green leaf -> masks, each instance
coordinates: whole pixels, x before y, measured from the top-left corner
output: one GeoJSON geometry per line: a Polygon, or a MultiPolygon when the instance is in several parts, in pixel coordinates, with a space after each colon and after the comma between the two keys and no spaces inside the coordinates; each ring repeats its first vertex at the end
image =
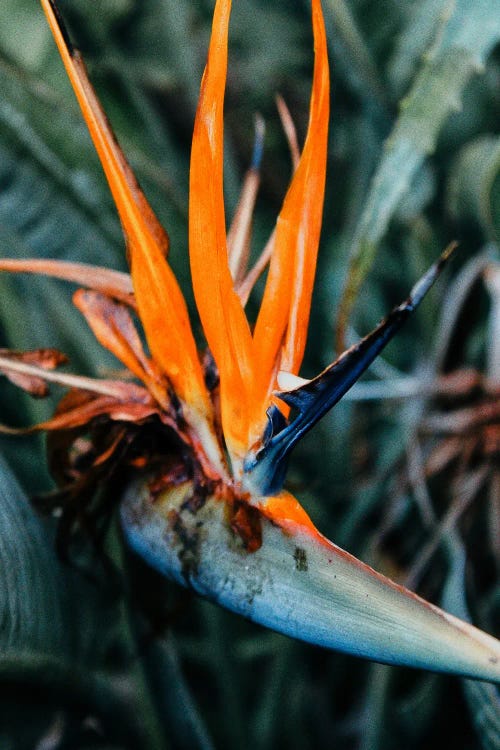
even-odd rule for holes
{"type": "Polygon", "coordinates": [[[445,13],[449,7],[449,0],[421,0],[421,2],[411,4],[409,13],[405,24],[398,36],[394,51],[388,63],[388,76],[393,90],[399,98],[405,91],[415,73],[421,58],[428,46],[432,44],[435,35],[436,25],[440,23],[440,16],[445,13]]]}
{"type": "Polygon", "coordinates": [[[0,60],[0,122],[2,126],[0,133],[1,160],[0,177],[3,187],[0,208],[0,223],[22,229],[23,223],[44,218],[48,225],[45,248],[33,248],[53,256],[75,257],[85,246],[85,255],[89,261],[108,258],[111,265],[122,253],[122,238],[109,192],[100,171],[97,158],[79,113],[70,107],[73,102],[69,88],[67,98],[63,100],[44,84],[0,60]],[[85,234],[81,237],[80,228],[83,223],[87,228],[85,234]]]}
{"type": "Polygon", "coordinates": [[[433,44],[426,53],[424,62],[406,98],[401,102],[399,115],[385,146],[384,151],[369,190],[364,209],[351,242],[351,255],[349,271],[341,302],[338,321],[338,343],[343,342],[348,318],[360,288],[375,259],[378,246],[398,205],[427,157],[433,152],[441,129],[451,112],[459,108],[463,90],[473,74],[482,71],[487,56],[500,35],[500,15],[488,0],[457,0],[448,4],[448,13],[443,16],[433,44]]]}
{"type": "MultiPolygon", "coordinates": [[[[16,480],[0,455],[0,688],[10,684],[24,688],[19,701],[29,700],[29,689],[36,688],[40,693],[38,703],[55,708],[79,706],[100,718],[111,734],[127,742],[131,748],[153,746],[158,740],[158,732],[138,666],[124,674],[122,670],[132,660],[130,636],[119,600],[104,586],[86,581],[81,571],[62,568],[55,554],[51,531],[35,514],[16,480]]],[[[23,734],[22,725],[11,730],[23,734]]]]}
{"type": "Polygon", "coordinates": [[[39,21],[38,13],[34,13],[33,2],[29,0],[3,0],[1,12],[0,35],[0,49],[7,53],[9,57],[24,66],[33,69],[38,68],[45,57],[49,42],[49,35],[46,28],[39,21]]]}
{"type": "MultiPolygon", "coordinates": [[[[346,50],[345,56],[340,56],[347,58],[349,72],[355,76],[354,85],[367,100],[375,99],[384,110],[387,104],[385,91],[377,69],[373,60],[371,52],[365,41],[362,33],[357,24],[348,4],[343,0],[328,0],[325,4],[326,19],[330,16],[334,31],[333,38],[337,42],[337,38],[341,40],[346,50]]],[[[333,47],[333,52],[337,53],[337,43],[333,47]]]]}
{"type": "Polygon", "coordinates": [[[449,210],[454,219],[461,223],[471,218],[481,226],[488,238],[492,240],[500,239],[500,214],[495,204],[494,187],[500,173],[500,137],[492,135],[483,135],[469,142],[460,150],[455,158],[450,170],[447,187],[447,200],[449,210]]]}
{"type": "Polygon", "coordinates": [[[61,595],[61,582],[58,565],[49,539],[12,474],[0,455],[0,680],[4,661],[21,654],[32,655],[38,652],[55,655],[68,653],[68,632],[64,625],[61,595]]]}
{"type": "MultiPolygon", "coordinates": [[[[492,684],[462,680],[465,695],[479,739],[484,750],[500,750],[500,696],[497,689],[492,684]]],[[[443,605],[457,616],[466,620],[470,620],[465,594],[465,574],[466,560],[464,548],[455,532],[449,532],[447,536],[446,549],[450,564],[450,568],[446,585],[443,595],[443,605]]]]}

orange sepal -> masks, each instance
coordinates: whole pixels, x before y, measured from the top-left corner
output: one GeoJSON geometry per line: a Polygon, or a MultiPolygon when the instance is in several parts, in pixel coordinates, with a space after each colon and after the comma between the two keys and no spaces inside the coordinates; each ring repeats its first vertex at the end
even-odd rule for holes
{"type": "Polygon", "coordinates": [[[168,236],[158,221],[140,188],[116,140],[91,84],[79,52],[72,47],[53,0],[41,0],[48,21],[107,178],[122,224],[130,257],[132,278],[138,308],[151,352],[160,367],[171,380],[180,399],[191,403],[192,407],[201,412],[209,412],[210,408],[184,299],[174,276],[165,258],[168,247],[168,236]]]}
{"type": "Polygon", "coordinates": [[[294,496],[288,492],[282,489],[278,494],[260,499],[258,506],[259,509],[270,521],[279,526],[287,533],[295,533],[298,528],[305,529],[312,535],[319,538],[323,538],[316,528],[308,515],[294,496]]]}
{"type": "Polygon", "coordinates": [[[165,254],[168,249],[168,236],[158,221],[140,188],[112,132],[106,117],[88,77],[85,66],[78,50],[73,47],[69,38],[56,4],[53,0],[40,0],[68,75],[108,181],[127,238],[146,239],[162,249],[165,254]]]}
{"type": "Polygon", "coordinates": [[[281,368],[296,374],[300,366],[304,352],[321,227],[326,169],[329,110],[329,76],[326,37],[320,0],[312,0],[312,12],[315,54],[315,61],[308,130],[304,147],[299,164],[290,185],[277,221],[275,242],[263,299],[253,338],[257,361],[256,370],[256,403],[258,407],[256,418],[260,417],[270,392],[273,388],[276,371],[281,368]]]}
{"type": "Polygon", "coordinates": [[[241,303],[235,291],[228,263],[223,195],[223,107],[227,65],[227,39],[231,0],[219,0],[216,4],[206,70],[203,77],[195,122],[191,156],[189,222],[190,261],[195,297],[206,338],[219,370],[221,386],[221,407],[223,428],[229,449],[234,456],[241,456],[247,446],[249,411],[253,373],[251,332],[241,303]]]}

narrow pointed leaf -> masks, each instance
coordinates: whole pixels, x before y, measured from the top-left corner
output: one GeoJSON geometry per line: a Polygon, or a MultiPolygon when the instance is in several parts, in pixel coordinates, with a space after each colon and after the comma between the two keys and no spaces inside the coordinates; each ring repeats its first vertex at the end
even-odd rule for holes
{"type": "MultiPolygon", "coordinates": [[[[446,13],[440,6],[435,15],[439,21],[433,25],[434,37],[421,57],[422,63],[405,98],[401,101],[399,113],[387,141],[364,202],[364,208],[350,243],[351,257],[349,271],[343,292],[338,316],[337,343],[339,349],[343,348],[348,318],[361,287],[376,257],[378,247],[400,202],[425,161],[434,151],[441,131],[451,114],[459,109],[468,83],[473,75],[484,72],[486,59],[500,38],[500,15],[491,0],[456,0],[445,5],[446,13]]],[[[428,36],[425,30],[416,28],[412,18],[411,34],[415,37],[428,36]]],[[[426,13],[427,3],[420,3],[421,12],[426,13]]]]}
{"type": "MultiPolygon", "coordinates": [[[[498,750],[500,734],[500,696],[498,690],[494,686],[478,682],[467,681],[462,684],[464,692],[478,736],[481,740],[483,750],[498,750]]],[[[458,616],[469,622],[470,616],[466,599],[466,556],[464,547],[456,531],[452,530],[446,535],[445,546],[450,568],[443,595],[443,605],[458,616]]]]}
{"type": "Polygon", "coordinates": [[[3,625],[0,629],[0,678],[4,661],[9,656],[29,652],[62,653],[68,645],[64,621],[57,564],[50,540],[45,537],[42,526],[14,477],[0,456],[0,621],[3,625]]]}

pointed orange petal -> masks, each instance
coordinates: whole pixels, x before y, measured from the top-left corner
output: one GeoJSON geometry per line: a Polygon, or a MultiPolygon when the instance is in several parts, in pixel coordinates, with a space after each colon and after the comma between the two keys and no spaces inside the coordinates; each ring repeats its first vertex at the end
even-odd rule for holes
{"type": "Polygon", "coordinates": [[[289,188],[277,222],[275,244],[264,295],[254,334],[258,379],[255,386],[264,402],[273,386],[277,368],[297,372],[303,358],[321,225],[326,167],[329,108],[329,77],[326,38],[320,0],[312,0],[312,12],[315,54],[315,62],[308,131],[300,161],[289,188]]]}
{"type": "Polygon", "coordinates": [[[170,378],[179,397],[200,411],[210,411],[209,403],[184,300],[175,278],[165,259],[165,254],[168,248],[168,239],[142,192],[113,135],[111,129],[90,82],[78,51],[72,47],[53,0],[41,0],[47,18],[104,170],[119,213],[130,253],[132,277],[139,311],[151,352],[162,369],[170,378]]]}
{"type": "Polygon", "coordinates": [[[266,517],[276,525],[279,526],[289,533],[295,533],[298,528],[305,529],[314,536],[321,537],[315,526],[306,512],[295,497],[289,492],[282,490],[277,495],[261,498],[259,499],[258,507],[266,517]]]}
{"type": "Polygon", "coordinates": [[[138,240],[147,236],[149,241],[157,245],[166,253],[168,248],[168,237],[158,221],[140,188],[112,132],[109,124],[90,82],[80,53],[72,45],[54,0],[40,0],[72,86],[86,122],[107,178],[127,237],[132,237],[138,240]]]}
{"type": "Polygon", "coordinates": [[[190,259],[195,297],[206,337],[220,372],[222,424],[229,449],[233,455],[241,455],[246,449],[249,413],[250,386],[253,374],[251,333],[240,300],[235,292],[228,262],[223,194],[223,108],[227,63],[227,39],[231,0],[218,0],[215,9],[207,66],[203,77],[194,130],[191,158],[189,224],[190,259]]]}

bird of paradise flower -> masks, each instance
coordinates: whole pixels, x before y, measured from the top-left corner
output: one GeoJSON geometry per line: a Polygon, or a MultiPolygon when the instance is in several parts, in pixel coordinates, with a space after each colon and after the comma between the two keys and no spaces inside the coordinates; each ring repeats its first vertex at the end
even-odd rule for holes
{"type": "Polygon", "coordinates": [[[149,205],[115,139],[91,85],[79,53],[72,45],[53,0],[41,2],[113,194],[126,240],[131,275],[75,263],[38,260],[1,260],[0,270],[49,274],[81,285],[73,298],[100,343],[120,360],[136,380],[86,378],[54,371],[65,359],[57,350],[0,353],[0,372],[34,395],[45,395],[47,381],[69,387],[54,416],[29,430],[47,430],[54,474],[60,485],[56,500],[63,505],[62,528],[68,530],[82,517],[98,485],[129,469],[120,507],[123,531],[132,548],[162,573],[237,612],[294,637],[376,660],[500,681],[500,642],[383,577],[324,538],[295,498],[283,488],[288,456],[300,438],[344,395],[421,301],[451,253],[451,247],[414,287],[409,297],[374,330],[310,382],[297,377],[304,353],[321,224],[326,167],[329,108],[329,77],[326,36],[320,0],[311,0],[315,60],[307,135],[272,236],[256,264],[248,269],[248,247],[255,188],[255,170],[249,174],[232,230],[226,235],[223,195],[223,113],[230,0],[216,1],[209,52],[195,121],[190,168],[189,255],[196,303],[209,350],[200,358],[181,291],[168,263],[168,238],[149,205]],[[267,267],[267,279],[256,323],[252,331],[244,309],[257,277],[267,267]],[[140,318],[150,353],[145,352],[132,315],[140,318]]]}

